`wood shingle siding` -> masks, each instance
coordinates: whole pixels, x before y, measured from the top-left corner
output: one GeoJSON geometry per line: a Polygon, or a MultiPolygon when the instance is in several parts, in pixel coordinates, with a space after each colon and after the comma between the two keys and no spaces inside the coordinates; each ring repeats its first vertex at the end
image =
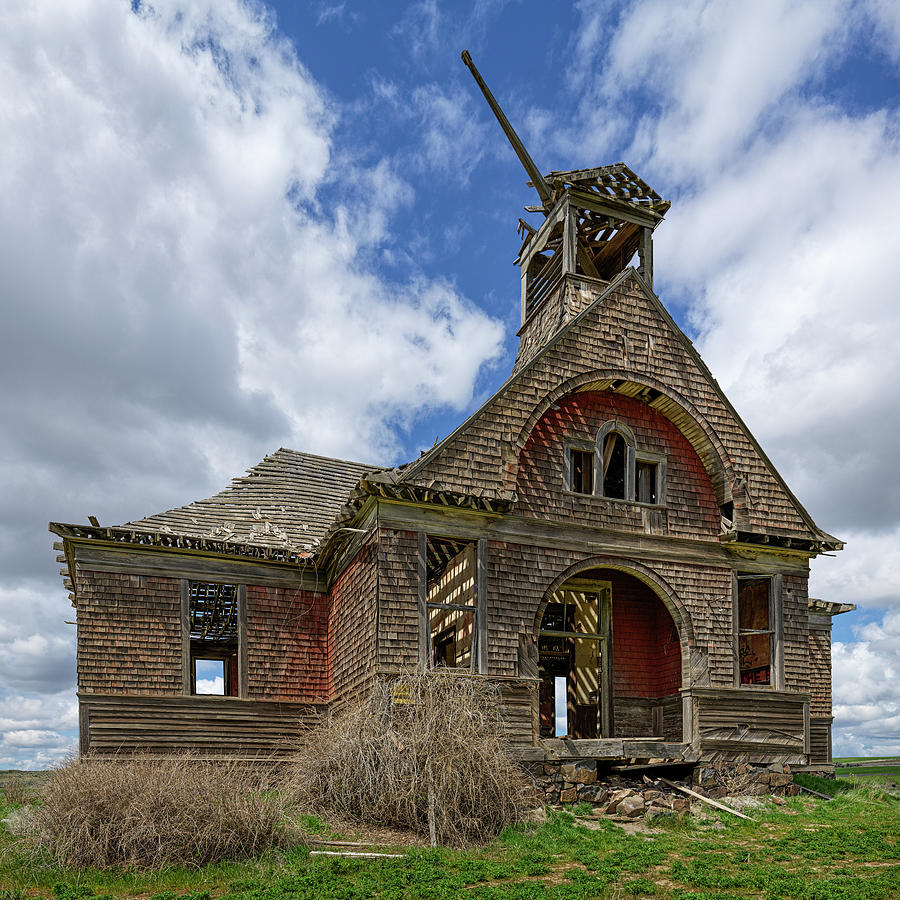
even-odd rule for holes
{"type": "Polygon", "coordinates": [[[518,513],[528,517],[604,527],[621,531],[647,532],[696,539],[717,540],[719,533],[719,511],[709,478],[696,451],[676,427],[660,413],[636,399],[611,393],[588,391],[568,395],[539,419],[520,454],[516,487],[518,513]],[[627,426],[634,435],[638,451],[663,454],[666,465],[665,505],[656,511],[632,502],[573,494],[563,483],[563,459],[567,440],[579,441],[586,446],[593,445],[601,425],[610,420],[627,426]]]}
{"type": "Polygon", "coordinates": [[[378,584],[379,606],[378,637],[378,669],[385,674],[416,670],[419,660],[419,619],[418,596],[419,591],[418,532],[381,528],[379,532],[378,551],[378,584]]]}
{"type": "Polygon", "coordinates": [[[831,663],[831,642],[829,632],[823,629],[809,629],[809,679],[811,699],[811,715],[819,718],[831,716],[832,708],[831,663]]]}
{"type": "Polygon", "coordinates": [[[262,587],[250,584],[247,588],[247,625],[248,697],[252,699],[325,703],[332,693],[328,669],[328,621],[329,603],[326,595],[309,593],[300,589],[262,587]]]}
{"type": "Polygon", "coordinates": [[[139,694],[177,695],[182,694],[181,579],[107,572],[79,571],[78,641],[77,664],[79,691],[84,694],[139,694]]]}
{"type": "Polygon", "coordinates": [[[852,606],[808,599],[809,559],[843,544],[819,528],[784,483],[687,339],[652,292],[652,235],[669,205],[623,164],[542,176],[528,157],[546,218],[539,230],[523,224],[520,350],[511,376],[485,404],[443,440],[409,464],[386,468],[279,449],[211,498],[117,526],[51,524],[78,623],[78,672],[82,749],[106,754],[139,749],[164,754],[187,748],[207,755],[285,753],[317,714],[355,702],[379,679],[420,669],[431,661],[497,681],[505,732],[521,759],[665,759],[690,762],[828,763],[831,750],[830,618],[852,606]],[[199,650],[214,654],[232,697],[189,696],[199,650]],[[225,610],[238,627],[224,638],[191,637],[190,601],[204,597],[213,621],[225,610]],[[637,251],[641,270],[626,267],[637,251]]]}
{"type": "Polygon", "coordinates": [[[329,667],[331,675],[331,699],[350,700],[359,696],[371,683],[376,671],[376,630],[378,618],[377,601],[378,574],[376,564],[378,553],[378,536],[374,533],[367,537],[363,545],[331,587],[331,614],[329,620],[329,667]]]}
{"type": "Polygon", "coordinates": [[[681,401],[677,408],[690,410],[701,427],[696,435],[690,433],[689,416],[676,423],[694,445],[701,444],[700,432],[716,444],[706,454],[707,470],[720,503],[733,499],[741,529],[821,541],[826,539],[782,482],[716,384],[705,365],[651,292],[646,291],[635,271],[628,269],[606,289],[588,279],[571,278],[572,288],[593,294],[585,310],[565,325],[552,341],[522,366],[486,404],[451,435],[406,469],[403,479],[437,489],[499,491],[516,481],[518,456],[537,418],[553,403],[576,390],[595,383],[602,390],[620,380],[650,387],[662,394],[649,404],[672,418],[678,417],[666,395],[681,401]]]}

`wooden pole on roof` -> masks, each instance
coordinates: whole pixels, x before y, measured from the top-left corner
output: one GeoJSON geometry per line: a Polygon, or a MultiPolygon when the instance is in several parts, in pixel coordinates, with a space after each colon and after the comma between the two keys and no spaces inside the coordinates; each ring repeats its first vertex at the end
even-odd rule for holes
{"type": "Polygon", "coordinates": [[[522,164],[525,168],[540,197],[542,204],[549,209],[551,202],[551,190],[521,140],[516,133],[473,62],[468,50],[463,50],[461,54],[462,61],[469,69],[522,164]]]}

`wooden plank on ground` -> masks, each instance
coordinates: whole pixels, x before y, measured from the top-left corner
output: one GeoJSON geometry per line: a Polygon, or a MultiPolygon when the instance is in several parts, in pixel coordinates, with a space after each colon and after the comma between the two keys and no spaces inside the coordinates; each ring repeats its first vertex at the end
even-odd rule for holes
{"type": "Polygon", "coordinates": [[[658,780],[671,787],[716,808],[729,813],[739,818],[749,821],[754,821],[751,817],[747,816],[742,813],[716,801],[706,797],[688,788],[682,786],[665,778],[661,777],[658,780]]]}

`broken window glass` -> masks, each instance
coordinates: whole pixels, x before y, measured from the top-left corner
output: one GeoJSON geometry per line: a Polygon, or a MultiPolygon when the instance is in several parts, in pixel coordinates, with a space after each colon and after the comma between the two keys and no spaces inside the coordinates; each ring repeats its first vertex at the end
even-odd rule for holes
{"type": "Polygon", "coordinates": [[[753,685],[771,685],[772,649],[773,632],[771,622],[771,579],[767,577],[753,578],[738,578],[738,652],[740,684],[753,685]]]}

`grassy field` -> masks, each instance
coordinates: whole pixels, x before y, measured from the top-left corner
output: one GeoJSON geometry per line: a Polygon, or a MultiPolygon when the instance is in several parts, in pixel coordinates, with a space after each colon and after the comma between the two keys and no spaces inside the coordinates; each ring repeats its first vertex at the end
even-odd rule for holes
{"type": "MultiPolygon", "coordinates": [[[[795,898],[802,900],[875,900],[900,897],[900,796],[871,787],[829,782],[836,799],[793,798],[780,807],[769,801],[757,809],[744,810],[754,817],[752,824],[718,813],[627,832],[613,821],[553,811],[545,823],[509,830],[487,848],[463,851],[433,850],[419,846],[378,846],[381,851],[401,853],[400,859],[358,859],[311,856],[306,847],[251,862],[211,866],[197,871],[171,870],[149,874],[133,872],[65,871],[21,858],[6,828],[0,836],[0,900],[110,898],[217,900],[302,900],[316,898],[408,900],[522,900],[653,897],[675,900],[719,900],[795,898]]],[[[307,819],[310,840],[342,837],[327,831],[317,819],[307,819]]],[[[358,840],[367,836],[350,833],[343,837],[358,840]]],[[[14,807],[5,807],[1,813],[5,818],[14,807]]]]}
{"type": "Polygon", "coordinates": [[[869,781],[874,781],[889,784],[900,784],[900,761],[895,757],[847,757],[845,758],[835,758],[835,775],[839,778],[863,778],[869,781]],[[877,765],[879,761],[884,761],[884,765],[877,765]]]}

